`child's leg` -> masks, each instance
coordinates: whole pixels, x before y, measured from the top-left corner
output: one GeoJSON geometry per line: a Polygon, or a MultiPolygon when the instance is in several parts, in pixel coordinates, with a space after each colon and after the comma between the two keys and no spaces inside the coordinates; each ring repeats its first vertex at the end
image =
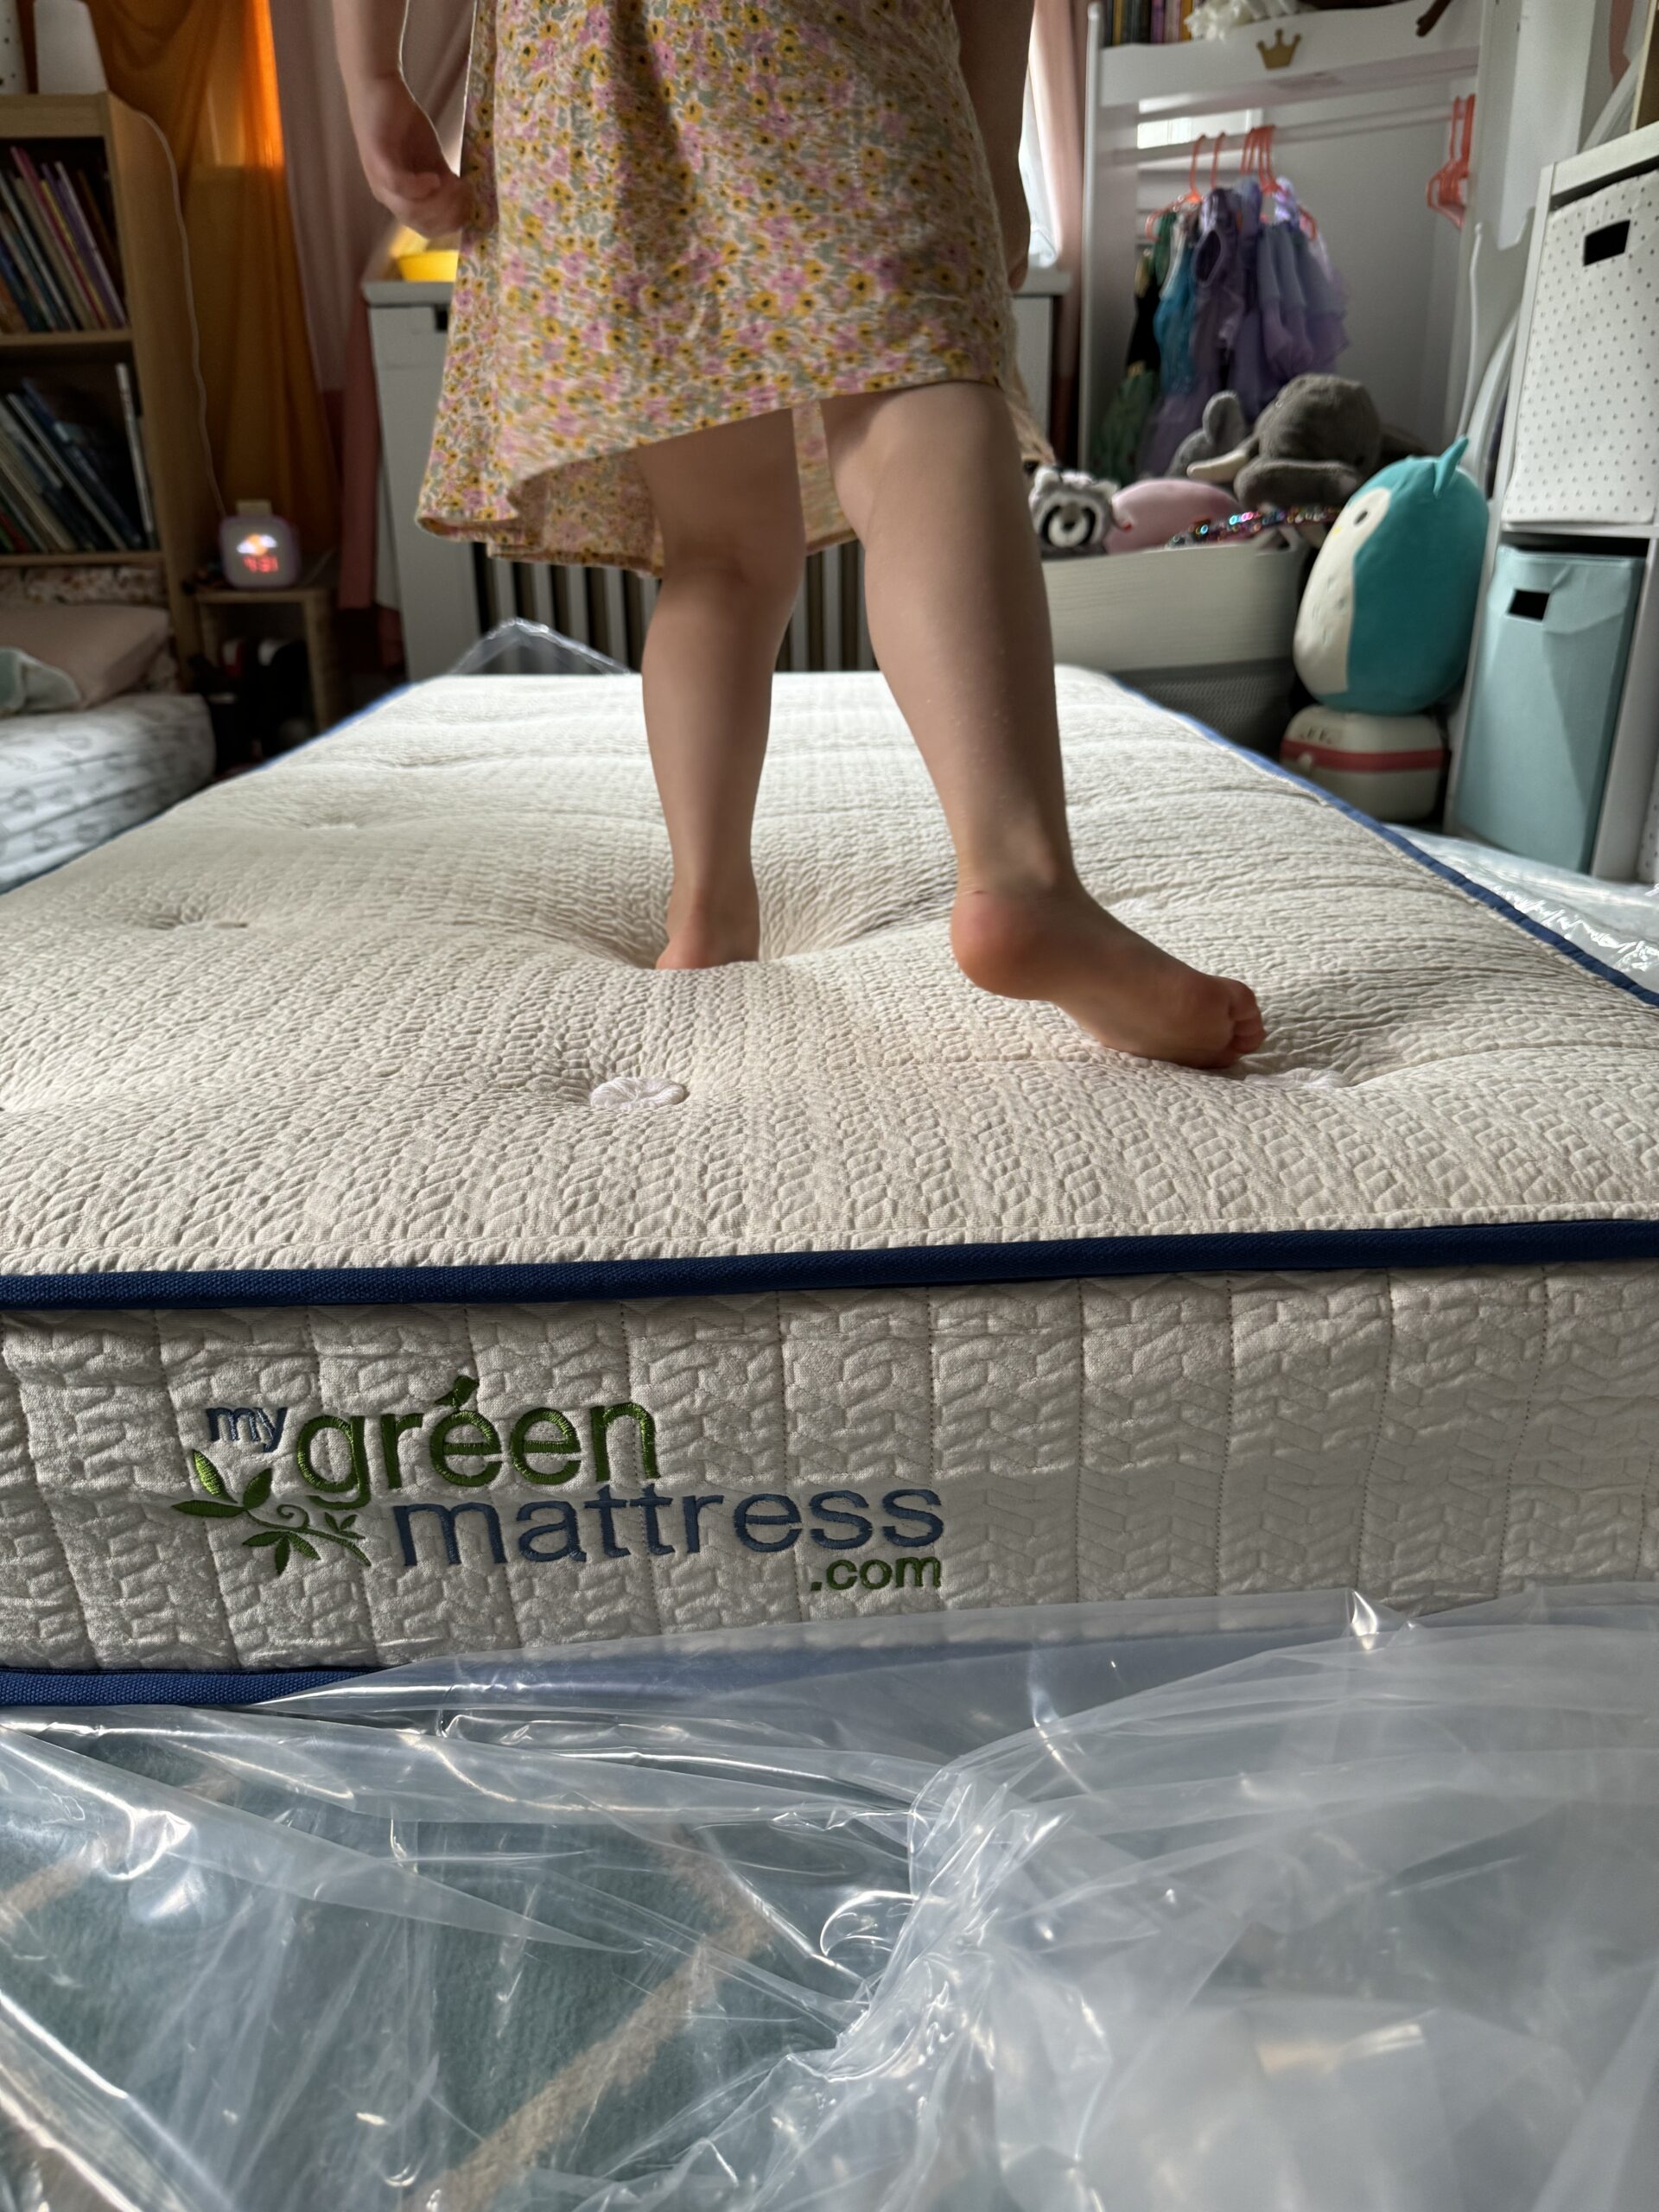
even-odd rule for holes
{"type": "Polygon", "coordinates": [[[772,671],[799,585],[804,563],[804,532],[791,418],[783,412],[645,447],[637,455],[664,532],[664,576],[650,625],[643,664],[645,708],[652,761],[671,843],[673,880],[663,968],[704,967],[759,956],[759,907],[750,856],[752,821],[767,740],[772,671]]]}
{"type": "Polygon", "coordinates": [[[987,991],[1052,1001],[1109,1046],[1205,1067],[1224,1065],[1262,1042],[1262,1018],[1246,986],[1192,970],[1114,919],[1090,898],[1075,874],[1067,824],[1046,601],[1016,442],[1005,398],[994,387],[958,381],[824,403],[833,472],[842,506],[866,547],[868,613],[874,651],[938,787],[958,858],[958,893],[952,920],[952,943],[963,972],[987,991]]]}

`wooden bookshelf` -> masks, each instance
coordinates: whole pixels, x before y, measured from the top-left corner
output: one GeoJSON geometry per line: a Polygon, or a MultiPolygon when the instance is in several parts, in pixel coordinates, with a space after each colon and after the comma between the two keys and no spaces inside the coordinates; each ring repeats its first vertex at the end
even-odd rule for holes
{"type": "Polygon", "coordinates": [[[199,649],[200,628],[191,583],[216,551],[219,514],[205,431],[194,345],[192,293],[172,168],[163,141],[149,120],[112,96],[0,96],[0,157],[13,143],[99,140],[107,162],[130,328],[51,332],[0,337],[0,382],[36,363],[126,360],[137,384],[159,550],[143,552],[10,554],[0,560],[3,568],[107,567],[159,568],[162,572],[181,663],[199,649]]]}

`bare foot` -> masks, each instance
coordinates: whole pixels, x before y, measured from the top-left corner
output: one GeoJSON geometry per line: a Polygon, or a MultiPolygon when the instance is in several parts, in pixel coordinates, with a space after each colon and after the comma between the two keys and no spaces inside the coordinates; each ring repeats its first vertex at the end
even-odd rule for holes
{"type": "Polygon", "coordinates": [[[658,970],[703,969],[759,959],[760,926],[758,896],[740,896],[720,907],[671,898],[668,916],[669,943],[655,964],[658,970]]]}
{"type": "Polygon", "coordinates": [[[1059,1007],[1103,1045],[1123,1052],[1200,1068],[1223,1069],[1262,1046],[1266,1030],[1254,995],[1245,984],[1194,970],[1128,928],[1076,887],[1025,893],[966,890],[957,897],[950,925],[953,950],[963,972],[980,988],[999,995],[1046,1001],[1059,1007]]]}

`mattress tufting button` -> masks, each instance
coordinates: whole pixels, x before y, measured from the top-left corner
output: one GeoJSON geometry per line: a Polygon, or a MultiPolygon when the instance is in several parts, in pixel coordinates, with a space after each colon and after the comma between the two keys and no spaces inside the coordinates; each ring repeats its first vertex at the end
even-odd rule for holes
{"type": "Polygon", "coordinates": [[[622,1076],[601,1083],[590,1093],[590,1105],[601,1110],[623,1111],[679,1104],[686,1100],[689,1093],[683,1085],[660,1077],[622,1076]]]}

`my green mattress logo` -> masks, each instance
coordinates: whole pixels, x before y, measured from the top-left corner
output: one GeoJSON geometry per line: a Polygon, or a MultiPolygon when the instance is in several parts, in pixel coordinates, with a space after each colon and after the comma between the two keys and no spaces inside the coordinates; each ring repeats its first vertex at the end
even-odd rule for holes
{"type": "MultiPolygon", "coordinates": [[[[916,1557],[944,1535],[940,1497],[934,1490],[900,1486],[873,1498],[853,1488],[817,1488],[799,1499],[782,1492],[662,1491],[656,1425],[650,1411],[632,1401],[588,1408],[583,1433],[566,1413],[542,1404],[497,1422],[474,1408],[478,1378],[461,1375],[425,1413],[316,1414],[296,1430],[291,1464],[308,1502],[275,1498],[276,1469],[266,1464],[238,1486],[219,1462],[199,1448],[188,1453],[196,1491],[173,1508],[191,1519],[245,1523],[243,1548],[269,1556],[273,1573],[342,1553],[367,1566],[371,1560],[359,1516],[377,1505],[390,1513],[404,1566],[506,1566],[510,1554],[535,1565],[696,1555],[719,1533],[751,1554],[782,1554],[802,1548],[812,1562],[810,1587],[838,1591],[939,1587],[942,1570],[937,1556],[916,1557]],[[478,1493],[515,1479],[538,1493],[513,1508],[509,1492],[443,1503],[406,1495],[428,1471],[448,1489],[478,1493]],[[613,1484],[619,1448],[637,1468],[639,1488],[625,1493],[613,1484]],[[546,1496],[586,1478],[594,1494],[577,1499],[546,1496]],[[861,1555],[880,1542],[903,1554],[896,1559],[861,1555]],[[405,1440],[421,1431],[425,1467],[405,1440]]],[[[288,1427],[288,1408],[207,1408],[207,1441],[276,1453],[288,1427]]]]}

